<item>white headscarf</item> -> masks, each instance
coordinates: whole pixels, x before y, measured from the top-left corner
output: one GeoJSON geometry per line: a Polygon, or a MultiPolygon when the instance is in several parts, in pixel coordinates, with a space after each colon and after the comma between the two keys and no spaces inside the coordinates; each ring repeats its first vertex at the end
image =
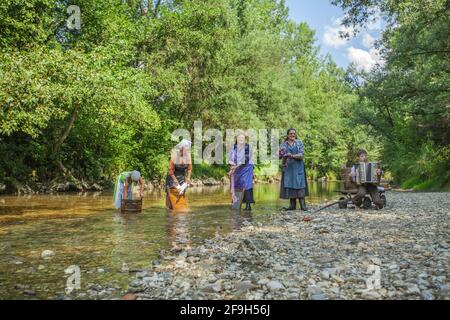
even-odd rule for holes
{"type": "Polygon", "coordinates": [[[189,150],[192,144],[192,142],[186,139],[182,139],[175,147],[172,151],[172,161],[176,164],[180,164],[182,159],[185,164],[189,164],[191,161],[190,153],[189,151],[185,153],[184,152],[182,156],[179,154],[182,149],[185,148],[189,150]]]}
{"type": "Polygon", "coordinates": [[[138,182],[140,180],[141,176],[140,172],[135,170],[133,171],[132,171],[131,175],[131,179],[136,182],[138,182]]]}
{"type": "Polygon", "coordinates": [[[192,144],[192,142],[186,139],[183,139],[174,147],[178,149],[186,148],[190,148],[192,144]]]}

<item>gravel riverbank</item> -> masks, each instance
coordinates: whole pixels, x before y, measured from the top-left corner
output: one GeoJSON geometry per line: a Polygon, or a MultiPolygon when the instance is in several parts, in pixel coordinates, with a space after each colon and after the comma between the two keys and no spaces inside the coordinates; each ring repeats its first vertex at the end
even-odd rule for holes
{"type": "Polygon", "coordinates": [[[194,248],[183,247],[183,243],[178,244],[171,252],[162,252],[161,263],[156,262],[152,270],[140,272],[130,284],[127,298],[136,299],[363,299],[450,299],[449,241],[450,193],[420,193],[391,191],[386,193],[388,205],[384,210],[340,209],[335,206],[316,213],[299,211],[272,213],[265,222],[244,223],[241,229],[223,236],[217,236],[194,248]]]}

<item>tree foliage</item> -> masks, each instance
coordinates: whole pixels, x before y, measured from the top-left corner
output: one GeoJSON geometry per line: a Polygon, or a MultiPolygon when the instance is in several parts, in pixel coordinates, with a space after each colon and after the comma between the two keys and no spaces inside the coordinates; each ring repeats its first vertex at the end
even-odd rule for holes
{"type": "Polygon", "coordinates": [[[383,140],[384,149],[383,158],[390,167],[398,181],[406,186],[426,189],[433,188],[449,188],[450,174],[450,132],[449,128],[450,110],[450,0],[406,0],[360,1],[341,0],[332,2],[342,7],[348,13],[343,21],[347,26],[362,27],[373,18],[376,12],[388,21],[382,37],[378,44],[386,63],[369,74],[363,75],[364,83],[360,89],[360,105],[354,113],[356,121],[371,126],[383,140]]]}
{"type": "Polygon", "coordinates": [[[175,127],[191,129],[195,120],[203,120],[203,128],[255,128],[297,128],[306,145],[307,163],[311,176],[321,176],[337,172],[341,164],[348,161],[357,146],[366,145],[371,150],[377,150],[377,142],[371,143],[363,126],[353,126],[349,116],[350,109],[357,101],[357,97],[345,80],[346,74],[328,58],[319,55],[314,32],[307,24],[290,22],[284,1],[264,0],[123,1],[115,0],[74,0],[69,3],[81,8],[81,31],[70,31],[65,24],[68,1],[23,0],[5,0],[0,6],[0,150],[4,155],[0,160],[0,179],[13,178],[27,180],[32,176],[41,181],[62,175],[70,175],[88,180],[110,179],[120,171],[132,168],[140,169],[146,177],[159,178],[164,174],[170,143],[170,134],[175,127]]]}

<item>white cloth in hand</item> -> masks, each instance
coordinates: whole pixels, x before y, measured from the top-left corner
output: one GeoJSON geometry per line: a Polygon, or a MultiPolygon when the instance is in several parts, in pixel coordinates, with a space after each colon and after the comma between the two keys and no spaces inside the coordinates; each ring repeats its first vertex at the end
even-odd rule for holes
{"type": "Polygon", "coordinates": [[[176,187],[179,193],[179,194],[183,194],[186,190],[188,186],[187,183],[183,183],[182,185],[179,185],[176,187]]]}

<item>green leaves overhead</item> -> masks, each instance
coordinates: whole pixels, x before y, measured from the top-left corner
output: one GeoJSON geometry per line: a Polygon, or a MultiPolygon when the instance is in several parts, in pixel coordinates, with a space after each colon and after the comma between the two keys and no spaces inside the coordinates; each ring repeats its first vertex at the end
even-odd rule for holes
{"type": "Polygon", "coordinates": [[[109,179],[120,171],[133,168],[141,170],[146,177],[159,178],[165,173],[172,129],[178,128],[191,129],[195,120],[203,120],[203,128],[268,128],[297,128],[305,143],[309,172],[315,177],[339,171],[339,166],[353,156],[348,150],[367,137],[361,128],[352,136],[347,111],[356,101],[356,96],[344,80],[345,74],[330,59],[319,56],[314,33],[305,23],[297,24],[289,20],[284,1],[262,0],[123,1],[115,0],[73,0],[70,4],[79,6],[81,11],[81,30],[74,32],[66,29],[66,1],[27,1],[7,0],[0,5],[0,11],[7,19],[0,19],[0,131],[0,150],[9,150],[6,157],[0,160],[4,175],[27,176],[35,169],[39,180],[51,178],[63,173],[86,179],[109,179]],[[13,158],[21,158],[26,165],[18,167],[14,163],[13,158]]]}
{"type": "Polygon", "coordinates": [[[359,110],[355,110],[355,121],[369,125],[383,140],[383,158],[391,168],[397,180],[406,187],[415,187],[423,189],[448,189],[450,185],[450,160],[449,156],[450,126],[450,0],[421,0],[345,1],[332,1],[348,12],[344,21],[349,26],[361,27],[373,18],[376,12],[386,20],[387,24],[378,46],[382,53],[386,64],[368,75],[364,75],[365,83],[360,89],[361,101],[359,110]]]}

